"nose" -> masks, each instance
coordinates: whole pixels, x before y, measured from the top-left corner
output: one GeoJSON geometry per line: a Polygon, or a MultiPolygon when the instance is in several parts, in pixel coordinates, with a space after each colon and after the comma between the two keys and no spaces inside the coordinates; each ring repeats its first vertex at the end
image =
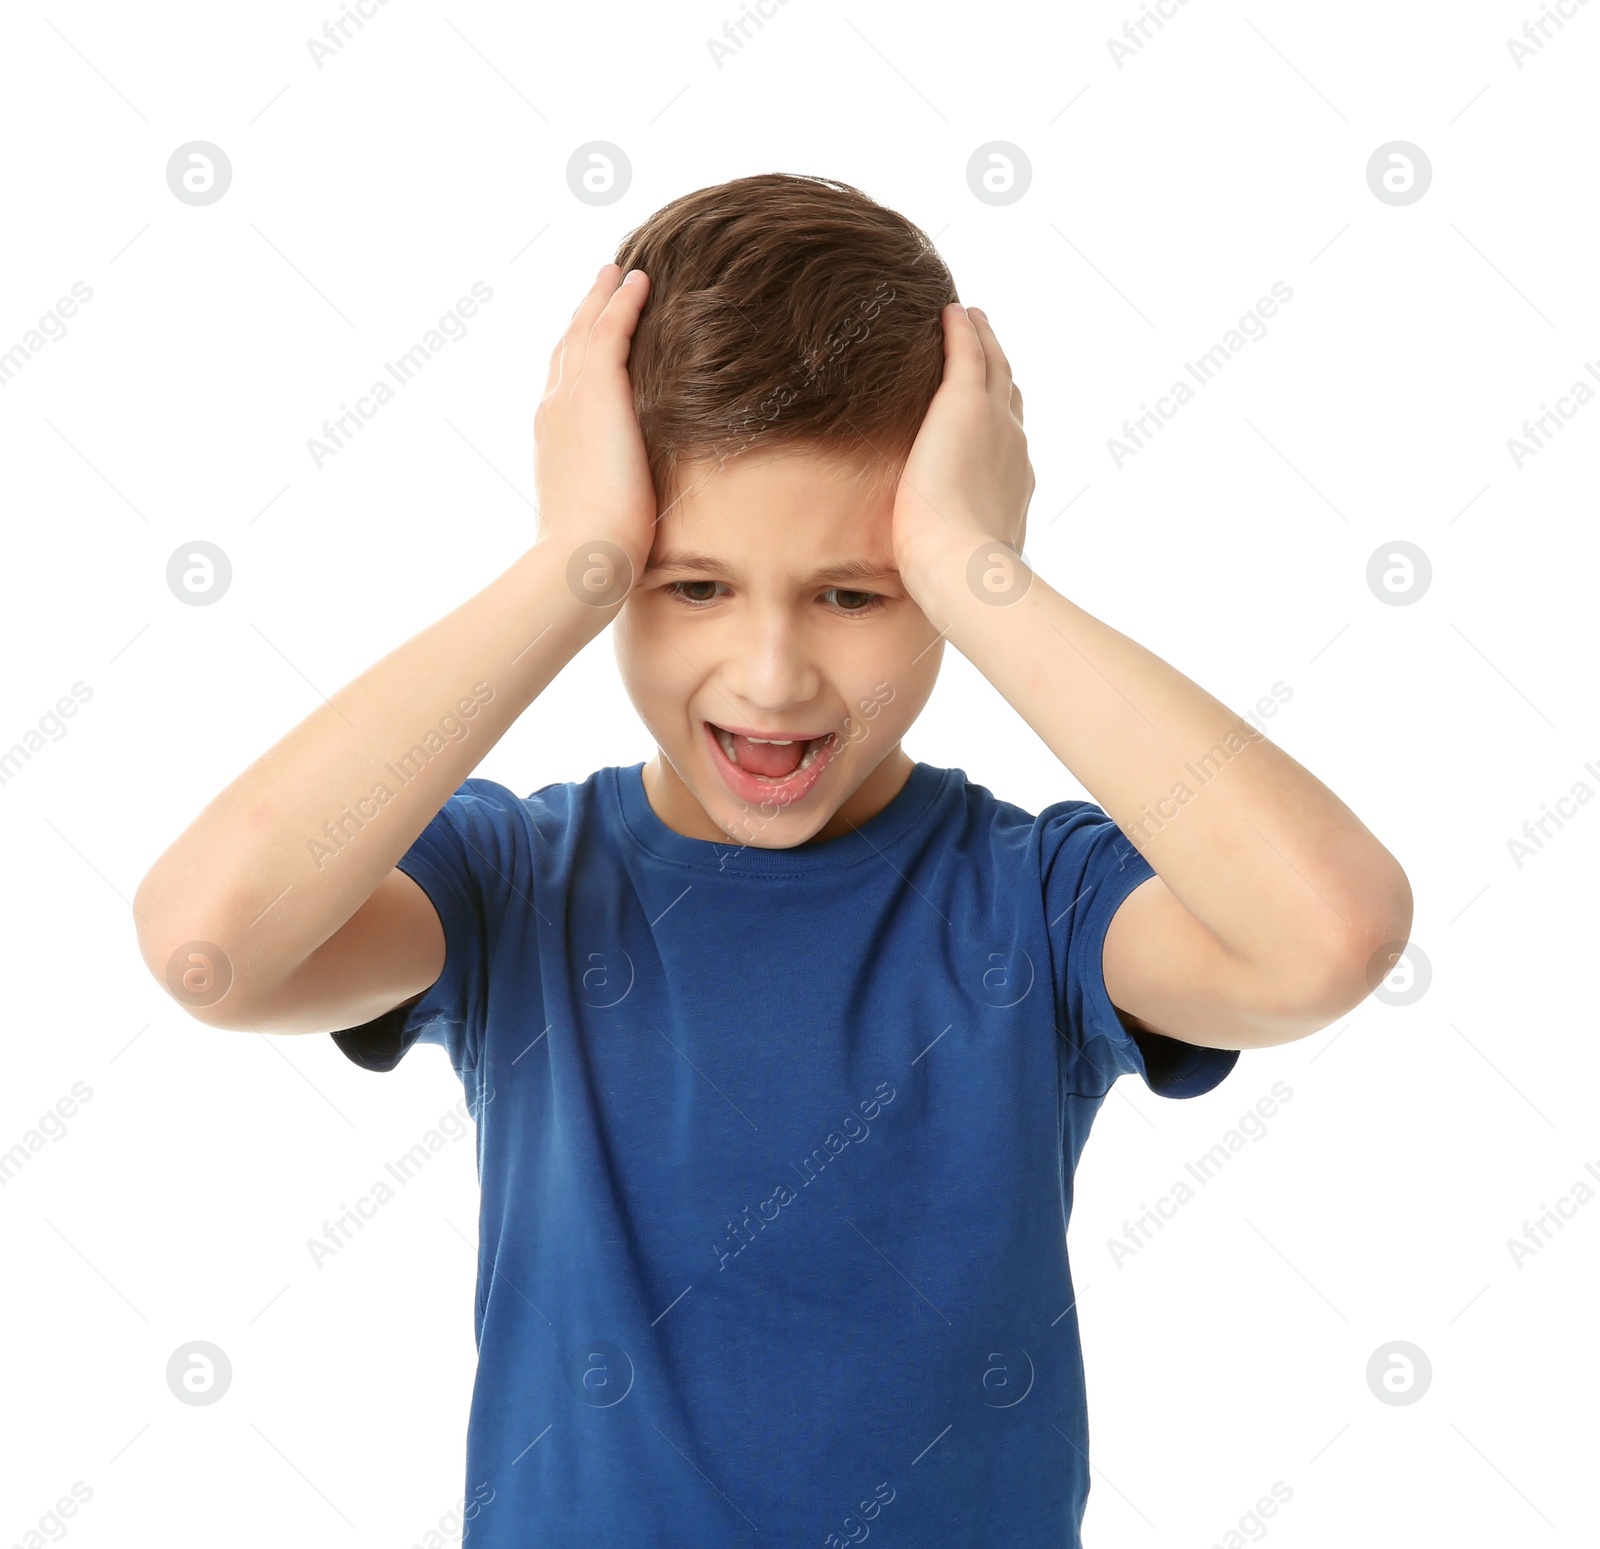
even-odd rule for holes
{"type": "Polygon", "coordinates": [[[753,721],[777,718],[816,699],[824,678],[808,647],[804,630],[798,627],[789,610],[780,605],[753,606],[745,611],[730,639],[721,674],[724,690],[733,700],[748,706],[753,721]]]}

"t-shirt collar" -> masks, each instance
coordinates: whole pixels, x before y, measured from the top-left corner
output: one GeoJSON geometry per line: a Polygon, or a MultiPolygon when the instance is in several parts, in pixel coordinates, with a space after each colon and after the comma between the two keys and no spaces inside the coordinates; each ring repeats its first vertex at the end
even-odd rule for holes
{"type": "Polygon", "coordinates": [[[611,769],[611,795],[627,832],[642,849],[663,860],[731,875],[782,875],[850,867],[892,849],[930,808],[953,772],[916,761],[904,785],[883,809],[852,831],[833,838],[785,848],[700,839],[680,834],[666,825],[650,805],[643,783],[644,762],[611,769]]]}

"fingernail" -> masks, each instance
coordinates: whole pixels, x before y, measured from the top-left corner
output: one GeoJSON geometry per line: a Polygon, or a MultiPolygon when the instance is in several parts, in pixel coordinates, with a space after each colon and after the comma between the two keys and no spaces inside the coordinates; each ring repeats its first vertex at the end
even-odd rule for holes
{"type": "Polygon", "coordinates": [[[623,284],[637,281],[643,274],[642,270],[636,268],[630,270],[624,277],[623,284]]]}
{"type": "Polygon", "coordinates": [[[976,317],[986,322],[988,321],[986,313],[981,308],[973,307],[968,309],[969,315],[976,317]]]}

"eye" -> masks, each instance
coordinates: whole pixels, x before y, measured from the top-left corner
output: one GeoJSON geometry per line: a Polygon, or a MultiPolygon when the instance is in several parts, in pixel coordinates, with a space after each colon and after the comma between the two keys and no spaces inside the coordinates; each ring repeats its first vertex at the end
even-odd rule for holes
{"type": "Polygon", "coordinates": [[[714,589],[722,583],[710,580],[688,580],[669,583],[665,590],[690,606],[704,606],[718,599],[714,589]],[[714,588],[710,596],[691,596],[685,589],[700,587],[714,588]]]}
{"type": "MultiPolygon", "coordinates": [[[[722,585],[722,581],[669,581],[664,589],[669,595],[690,608],[704,608],[717,601],[717,587],[722,585]],[[708,597],[694,597],[688,588],[708,585],[712,591],[708,597]]],[[[875,613],[886,601],[878,592],[859,592],[846,587],[830,586],[822,595],[835,597],[834,605],[840,613],[853,614],[875,613]]]]}
{"type": "Polygon", "coordinates": [[[885,599],[879,594],[864,591],[838,588],[830,588],[824,595],[831,595],[836,599],[835,605],[842,612],[852,614],[862,614],[871,612],[883,604],[885,599]]]}

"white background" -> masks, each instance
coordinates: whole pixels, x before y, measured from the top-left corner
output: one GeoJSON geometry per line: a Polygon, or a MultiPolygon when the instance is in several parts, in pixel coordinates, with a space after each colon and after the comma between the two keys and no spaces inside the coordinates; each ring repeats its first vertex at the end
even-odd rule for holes
{"type": "MultiPolygon", "coordinates": [[[[1594,96],[1600,4],[1586,5],[1518,70],[1507,47],[1534,3],[1313,6],[1192,0],[1118,69],[1107,47],[1138,2],[952,10],[791,0],[719,70],[708,49],[736,1],[594,9],[390,1],[319,70],[305,44],[337,10],[330,4],[5,7],[0,352],[81,280],[94,298],[0,390],[5,545],[0,748],[20,739],[78,681],[93,697],[0,791],[8,1015],[0,1151],[81,1081],[93,1096],[0,1190],[6,1312],[0,1544],[16,1543],[79,1479],[94,1496],[65,1526],[73,1543],[414,1545],[460,1501],[471,1370],[476,1190],[470,1138],[456,1143],[320,1271],[305,1243],[461,1098],[455,1076],[432,1052],[381,1078],[352,1066],[328,1040],[209,1031],[172,1003],[139,959],[129,902],[145,870],[209,799],[339,686],[492,579],[532,542],[531,418],[554,339],[621,235],[680,193],[755,171],[817,173],[855,184],[935,236],[965,300],[987,309],[1024,388],[1037,484],[1026,551],[1046,580],[1243,712],[1281,680],[1293,690],[1268,732],[1346,801],[1407,867],[1432,985],[1404,1008],[1373,1000],[1305,1042],[1248,1054],[1216,1093],[1176,1103],[1120,1081],[1088,1143],[1069,1237],[1084,1323],[1095,1475],[1085,1541],[1096,1548],[1215,1544],[1279,1480],[1294,1493],[1265,1527],[1275,1545],[1592,1543],[1599,1199],[1518,1268],[1506,1242],[1600,1162],[1588,949],[1600,814],[1587,805],[1519,868],[1506,843],[1600,761],[1592,669],[1596,405],[1518,469],[1506,442],[1597,362],[1594,96]],[[495,292],[470,329],[319,471],[305,443],[478,280],[495,292]],[[1116,468],[1105,443],[1279,280],[1294,299],[1146,449],[1116,468]],[[1105,1245],[1280,1079],[1294,1096],[1228,1168],[1119,1269],[1105,1245]],[[226,1350],[235,1375],[223,1403],[191,1408],[166,1390],[167,1358],[196,1338],[226,1350]],[[183,606],[165,585],[168,556],[200,538],[229,554],[234,582],[216,606],[183,606]],[[167,158],[191,139],[220,144],[234,167],[226,197],[194,208],[168,192],[167,158]],[[567,158],[590,139],[621,145],[634,169],[625,197],[595,208],[568,192],[567,158]],[[1368,157],[1396,138],[1421,146],[1434,168],[1427,195],[1397,208],[1369,191],[1368,157]],[[996,208],[968,190],[967,158],[992,139],[1019,145],[1033,167],[1026,196],[996,208]],[[1368,556],[1397,539],[1428,554],[1433,584],[1410,606],[1386,605],[1366,585],[1368,556]],[[1396,1339],[1427,1352],[1432,1387],[1405,1407],[1372,1396],[1368,1359],[1396,1339]]],[[[477,769],[520,792],[651,755],[601,635],[477,769]]],[[[906,749],[1031,810],[1084,789],[955,651],[906,749]]]]}

